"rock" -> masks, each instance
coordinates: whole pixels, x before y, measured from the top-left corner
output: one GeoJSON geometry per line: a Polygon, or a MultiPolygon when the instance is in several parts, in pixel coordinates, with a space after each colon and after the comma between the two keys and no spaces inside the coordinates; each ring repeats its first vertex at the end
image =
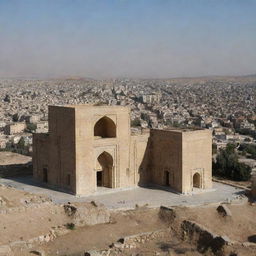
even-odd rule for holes
{"type": "Polygon", "coordinates": [[[64,206],[65,213],[69,216],[72,216],[76,213],[77,209],[76,207],[70,204],[67,204],[65,205],[64,206]]]}
{"type": "Polygon", "coordinates": [[[91,250],[86,252],[85,251],[84,256],[101,256],[101,252],[95,250],[91,250]]]}
{"type": "Polygon", "coordinates": [[[6,204],[6,200],[2,197],[0,197],[0,206],[5,206],[6,204]]]}
{"type": "Polygon", "coordinates": [[[32,253],[30,254],[41,256],[45,256],[45,252],[41,250],[34,250],[29,252],[32,253]]]}
{"type": "Polygon", "coordinates": [[[215,254],[213,255],[218,255],[219,252],[222,251],[225,246],[229,244],[230,241],[228,237],[222,236],[218,236],[203,226],[195,222],[187,220],[184,220],[181,225],[181,229],[186,232],[183,232],[183,240],[188,241],[193,244],[197,245],[197,250],[202,253],[208,250],[209,249],[215,254]]]}
{"type": "Polygon", "coordinates": [[[118,242],[117,242],[113,244],[113,247],[118,248],[123,248],[123,244],[122,244],[118,242]]]}
{"type": "Polygon", "coordinates": [[[11,254],[11,250],[10,246],[6,245],[2,245],[1,247],[0,245],[0,256],[6,256],[11,254]]]}
{"type": "Polygon", "coordinates": [[[109,223],[110,221],[110,211],[102,204],[97,204],[97,208],[90,203],[86,204],[83,204],[74,206],[70,205],[69,207],[75,207],[67,211],[71,211],[75,208],[70,217],[72,218],[72,223],[79,227],[79,226],[92,225],[105,223],[109,223]]]}
{"type": "Polygon", "coordinates": [[[168,223],[169,223],[173,222],[176,217],[176,213],[174,209],[169,207],[161,206],[159,212],[159,218],[164,221],[168,223]]]}
{"type": "Polygon", "coordinates": [[[227,216],[231,217],[232,215],[232,214],[229,208],[224,204],[220,205],[219,205],[217,209],[218,213],[223,216],[227,216]]]}
{"type": "Polygon", "coordinates": [[[91,204],[96,207],[98,206],[95,201],[91,201],[91,204]]]}
{"type": "Polygon", "coordinates": [[[256,243],[256,235],[252,235],[248,237],[248,241],[252,243],[256,243]]]}

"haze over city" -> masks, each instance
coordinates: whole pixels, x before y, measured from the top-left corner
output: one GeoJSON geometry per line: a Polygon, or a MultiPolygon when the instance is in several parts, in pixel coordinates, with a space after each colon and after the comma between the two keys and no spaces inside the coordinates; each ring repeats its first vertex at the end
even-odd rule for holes
{"type": "Polygon", "coordinates": [[[0,77],[39,77],[43,78],[76,76],[98,78],[126,77],[159,78],[220,75],[244,75],[256,73],[256,19],[255,15],[256,1],[252,0],[239,1],[213,0],[207,1],[171,0],[142,0],[134,1],[122,0],[110,1],[54,0],[34,1],[30,0],[18,1],[12,1],[0,0],[0,77]]]}

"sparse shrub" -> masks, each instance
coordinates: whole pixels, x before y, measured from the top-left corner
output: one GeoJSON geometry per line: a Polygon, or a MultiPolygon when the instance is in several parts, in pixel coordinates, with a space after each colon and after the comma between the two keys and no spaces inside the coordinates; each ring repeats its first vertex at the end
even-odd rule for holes
{"type": "Polygon", "coordinates": [[[28,123],[26,129],[27,132],[35,132],[37,128],[37,125],[33,123],[28,123]]]}
{"type": "Polygon", "coordinates": [[[217,154],[217,144],[213,143],[212,146],[212,152],[213,156],[215,154],[217,154]]]}
{"type": "Polygon", "coordinates": [[[13,122],[18,122],[19,118],[19,117],[18,113],[15,113],[12,117],[13,122]]]}
{"type": "Polygon", "coordinates": [[[73,223],[67,223],[66,226],[67,229],[74,230],[75,228],[75,224],[73,223]]]}
{"type": "Polygon", "coordinates": [[[141,122],[140,119],[136,118],[135,119],[131,121],[131,125],[132,127],[136,127],[141,126],[141,122]]]}

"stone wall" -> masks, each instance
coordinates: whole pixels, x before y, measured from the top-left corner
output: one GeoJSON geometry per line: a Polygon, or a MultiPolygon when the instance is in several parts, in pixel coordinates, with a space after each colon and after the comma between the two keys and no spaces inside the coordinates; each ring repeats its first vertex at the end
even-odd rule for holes
{"type": "Polygon", "coordinates": [[[126,249],[133,249],[140,245],[141,244],[170,235],[170,230],[168,229],[164,229],[162,230],[156,230],[158,231],[140,233],[135,235],[128,236],[121,238],[116,242],[112,244],[109,247],[111,248],[104,250],[92,250],[86,251],[84,255],[87,256],[97,256],[118,255],[122,255],[122,252],[126,249]]]}
{"type": "Polygon", "coordinates": [[[230,241],[227,237],[219,236],[215,234],[203,226],[192,221],[184,220],[181,225],[182,234],[182,238],[184,241],[188,241],[189,243],[197,245],[197,250],[202,253],[206,253],[210,248],[213,253],[218,253],[223,250],[225,245],[228,245],[230,241]]]}
{"type": "Polygon", "coordinates": [[[0,177],[5,178],[10,177],[21,176],[32,175],[33,173],[33,169],[32,162],[28,162],[30,163],[20,164],[2,165],[0,165],[0,177]]]}
{"type": "Polygon", "coordinates": [[[65,213],[70,217],[70,221],[77,226],[94,225],[98,224],[109,223],[110,221],[110,211],[102,204],[100,204],[93,202],[89,203],[85,203],[79,204],[80,203],[74,204],[68,204],[64,205],[65,213]]]}
{"type": "Polygon", "coordinates": [[[251,190],[253,198],[256,200],[256,175],[255,173],[252,177],[252,190],[251,190]]]}

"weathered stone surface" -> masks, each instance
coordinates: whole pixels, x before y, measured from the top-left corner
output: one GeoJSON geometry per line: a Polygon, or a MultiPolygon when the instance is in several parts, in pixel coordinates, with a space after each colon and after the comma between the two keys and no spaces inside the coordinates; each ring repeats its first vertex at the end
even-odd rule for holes
{"type": "Polygon", "coordinates": [[[255,173],[252,177],[252,186],[251,193],[254,200],[256,200],[256,175],[255,173]]]}
{"type": "Polygon", "coordinates": [[[169,234],[169,229],[165,229],[163,230],[159,230],[151,232],[146,232],[120,238],[117,242],[113,243],[110,245],[108,250],[94,250],[86,251],[84,255],[87,256],[106,256],[123,255],[122,252],[125,249],[132,249],[136,248],[138,244],[142,244],[153,239],[165,236],[169,234]]]}
{"type": "Polygon", "coordinates": [[[33,174],[36,179],[45,182],[47,176],[47,182],[53,186],[58,187],[77,195],[89,195],[97,191],[97,186],[112,188],[121,188],[134,187],[138,185],[146,185],[150,183],[160,186],[166,186],[180,193],[190,193],[196,189],[212,189],[212,132],[208,130],[181,129],[169,130],[151,129],[150,133],[131,136],[130,117],[130,108],[121,106],[101,106],[79,105],[69,105],[67,106],[49,106],[49,134],[33,134],[33,174]],[[59,162],[66,163],[59,166],[59,162]]]}
{"type": "Polygon", "coordinates": [[[248,237],[248,241],[252,243],[255,243],[256,245],[256,235],[252,235],[248,237]]]}
{"type": "Polygon", "coordinates": [[[174,209],[169,207],[161,206],[159,212],[159,218],[165,222],[169,223],[169,224],[173,222],[176,217],[176,213],[174,209]]]}
{"type": "Polygon", "coordinates": [[[29,252],[33,255],[44,256],[46,255],[44,251],[40,250],[41,251],[37,250],[34,250],[29,252]]]}
{"type": "Polygon", "coordinates": [[[7,204],[6,200],[2,197],[0,197],[0,206],[5,206],[7,204]]]}
{"type": "Polygon", "coordinates": [[[184,220],[181,225],[181,229],[183,230],[183,234],[182,239],[196,245],[199,252],[204,253],[208,250],[211,249],[211,250],[214,254],[219,252],[223,250],[225,245],[229,245],[229,238],[220,236],[218,236],[203,226],[194,222],[186,220],[184,220]]]}
{"type": "Polygon", "coordinates": [[[217,209],[218,213],[223,216],[227,216],[231,217],[232,215],[231,211],[230,210],[227,206],[228,205],[223,204],[221,205],[219,205],[217,209]]]}
{"type": "Polygon", "coordinates": [[[66,204],[65,206],[64,204],[64,209],[66,214],[69,216],[74,216],[75,212],[76,214],[77,208],[76,207],[70,204],[66,204]]]}
{"type": "Polygon", "coordinates": [[[6,256],[11,255],[12,252],[10,246],[6,245],[2,245],[1,247],[0,245],[0,256],[6,256]]]}
{"type": "Polygon", "coordinates": [[[102,255],[101,251],[93,250],[91,250],[86,252],[85,251],[84,256],[101,256],[102,255]]]}
{"type": "Polygon", "coordinates": [[[82,204],[74,205],[69,204],[64,206],[65,211],[69,217],[71,217],[73,223],[77,226],[92,225],[105,223],[109,223],[110,221],[110,213],[108,209],[102,204],[97,204],[97,206],[93,205],[90,203],[86,204],[82,204]]]}

